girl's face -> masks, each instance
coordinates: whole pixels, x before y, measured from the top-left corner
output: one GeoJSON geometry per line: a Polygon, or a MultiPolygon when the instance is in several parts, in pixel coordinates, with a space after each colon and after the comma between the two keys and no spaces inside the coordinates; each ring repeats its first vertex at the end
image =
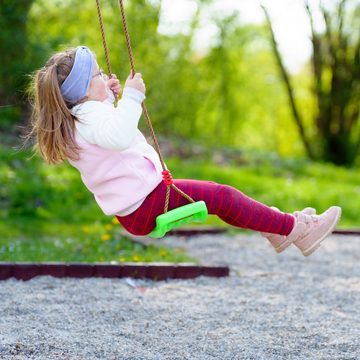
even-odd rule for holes
{"type": "Polygon", "coordinates": [[[88,100],[105,101],[106,100],[108,96],[107,87],[107,82],[108,78],[106,74],[99,67],[97,63],[94,69],[93,77],[91,81],[87,95],[88,96],[88,100]]]}

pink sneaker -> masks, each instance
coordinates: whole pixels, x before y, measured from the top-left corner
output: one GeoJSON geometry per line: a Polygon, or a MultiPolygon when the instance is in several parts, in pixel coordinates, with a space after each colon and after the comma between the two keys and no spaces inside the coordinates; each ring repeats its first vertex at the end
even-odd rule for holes
{"type": "MultiPolygon", "coordinates": [[[[269,240],[271,244],[274,248],[277,253],[281,253],[283,251],[294,241],[294,237],[290,237],[289,238],[290,234],[287,236],[276,234],[271,233],[261,232],[261,235],[265,237],[269,240]]],[[[311,215],[316,213],[316,209],[309,207],[305,207],[301,212],[306,214],[311,215]]],[[[270,207],[275,210],[280,211],[279,209],[275,207],[270,207]]],[[[294,212],[295,218],[298,211],[295,211],[297,212],[294,212]]]]}
{"type": "Polygon", "coordinates": [[[304,256],[308,256],[314,252],[320,245],[320,244],[333,230],[337,224],[340,218],[341,214],[341,208],[336,206],[332,206],[327,210],[323,213],[319,215],[309,215],[299,212],[294,214],[298,222],[306,224],[306,229],[302,235],[294,241],[294,245],[295,245],[300,249],[304,256]]]}

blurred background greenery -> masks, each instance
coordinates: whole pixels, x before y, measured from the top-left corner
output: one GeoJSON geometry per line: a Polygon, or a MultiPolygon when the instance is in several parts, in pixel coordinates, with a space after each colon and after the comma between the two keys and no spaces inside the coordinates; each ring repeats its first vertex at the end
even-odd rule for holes
{"type": "MultiPolygon", "coordinates": [[[[360,138],[359,117],[360,77],[360,5],[354,0],[332,0],[321,6],[311,7],[305,0],[304,5],[311,28],[312,56],[299,72],[291,73],[287,70],[278,47],[270,13],[264,8],[264,24],[243,24],[237,12],[209,12],[216,0],[193,0],[196,11],[188,18],[187,31],[165,34],[159,30],[163,14],[161,0],[124,0],[137,70],[142,73],[147,87],[147,106],[166,158],[166,162],[175,177],[213,180],[235,186],[251,197],[289,212],[311,205],[320,213],[333,204],[344,208],[340,227],[358,227],[360,176],[358,171],[360,138]],[[217,30],[205,53],[194,47],[194,38],[204,12],[212,14],[207,19],[217,30]],[[314,13],[320,18],[321,26],[315,26],[314,13]]],[[[92,196],[83,185],[78,172],[67,163],[55,166],[46,165],[37,155],[33,157],[30,148],[20,150],[22,127],[29,123],[30,106],[26,94],[30,73],[43,65],[51,54],[70,46],[87,45],[97,54],[98,63],[106,69],[94,0],[52,0],[6,1],[0,3],[0,50],[1,56],[0,81],[0,261],[152,261],[156,260],[175,261],[189,260],[180,248],[176,252],[160,247],[136,245],[119,233],[120,225],[102,214],[92,196]]],[[[121,80],[126,78],[130,70],[117,0],[102,0],[102,8],[113,70],[121,80]]],[[[209,217],[208,225],[227,226],[215,217],[209,217]]],[[[147,134],[146,124],[141,121],[140,130],[147,134]]]]}

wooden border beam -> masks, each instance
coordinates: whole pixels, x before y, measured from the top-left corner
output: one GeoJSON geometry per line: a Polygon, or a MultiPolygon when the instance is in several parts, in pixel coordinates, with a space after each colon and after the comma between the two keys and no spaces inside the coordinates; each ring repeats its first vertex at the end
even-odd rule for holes
{"type": "Polygon", "coordinates": [[[37,276],[46,275],[61,278],[65,277],[78,278],[96,277],[103,278],[121,278],[125,277],[151,279],[154,280],[177,279],[185,279],[194,278],[199,276],[220,277],[229,276],[229,268],[226,266],[213,266],[199,265],[191,263],[181,263],[177,264],[171,263],[123,263],[119,264],[103,263],[49,263],[12,263],[0,262],[0,280],[5,280],[14,277],[19,280],[29,280],[37,276]]]}

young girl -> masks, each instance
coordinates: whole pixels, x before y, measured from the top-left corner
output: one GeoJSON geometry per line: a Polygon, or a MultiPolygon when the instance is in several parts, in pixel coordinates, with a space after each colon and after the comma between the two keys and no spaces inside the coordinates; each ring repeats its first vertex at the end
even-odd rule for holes
{"type": "MultiPolygon", "coordinates": [[[[65,160],[79,170],[82,180],[89,191],[93,193],[95,199],[105,215],[115,216],[125,229],[134,235],[147,235],[153,230],[157,216],[163,213],[166,186],[162,179],[162,168],[156,152],[138,129],[138,123],[142,113],[141,103],[145,100],[145,87],[141,74],[129,75],[125,83],[121,99],[115,108],[113,104],[122,89],[114,73],[109,79],[98,66],[95,55],[84,45],[53,55],[48,61],[45,66],[36,72],[34,79],[34,105],[30,131],[26,137],[28,141],[34,134],[36,138],[34,150],[39,152],[48,164],[58,164],[65,160]]],[[[282,212],[275,208],[271,208],[247,196],[232,186],[209,181],[180,179],[173,181],[175,185],[186,193],[196,201],[205,200],[209,214],[214,214],[229,224],[238,227],[260,231],[266,237],[277,252],[284,251],[292,242],[306,256],[315,251],[326,236],[332,232],[340,217],[341,209],[335,206],[331,207],[321,215],[316,215],[311,207],[291,214],[282,212]]],[[[187,204],[187,200],[171,189],[169,210],[187,204]]]]}

